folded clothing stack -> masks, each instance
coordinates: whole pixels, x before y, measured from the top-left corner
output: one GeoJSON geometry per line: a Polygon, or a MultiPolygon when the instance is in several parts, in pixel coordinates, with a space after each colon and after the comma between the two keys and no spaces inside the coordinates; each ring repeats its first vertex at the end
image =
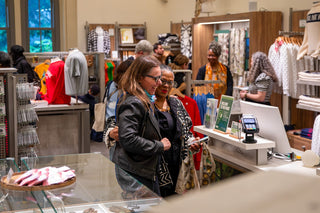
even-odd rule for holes
{"type": "Polygon", "coordinates": [[[301,129],[301,133],[300,136],[305,138],[312,139],[313,128],[303,128],[305,129],[301,129]]]}
{"type": "Polygon", "coordinates": [[[320,72],[312,71],[302,71],[298,73],[298,76],[299,80],[311,81],[320,82],[320,72]]]}

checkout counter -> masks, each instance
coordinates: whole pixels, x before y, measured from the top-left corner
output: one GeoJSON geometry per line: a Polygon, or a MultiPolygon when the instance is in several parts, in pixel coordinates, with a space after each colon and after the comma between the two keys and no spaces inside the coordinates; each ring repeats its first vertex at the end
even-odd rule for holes
{"type": "MultiPolygon", "coordinates": [[[[213,129],[209,129],[204,126],[195,126],[194,131],[201,133],[209,137],[209,143],[208,141],[209,148],[215,160],[216,160],[232,167],[242,172],[256,172],[263,171],[276,170],[307,175],[316,176],[316,168],[319,168],[319,166],[310,168],[304,166],[301,160],[292,161],[288,159],[278,159],[274,157],[268,158],[267,153],[267,147],[274,147],[275,143],[273,141],[265,139],[260,137],[256,137],[258,143],[254,144],[244,144],[241,140],[230,137],[229,134],[226,134],[214,131],[213,129]]],[[[294,149],[291,149],[294,153],[301,156],[302,151],[294,149]]]]}
{"type": "Polygon", "coordinates": [[[302,151],[291,148],[286,134],[279,110],[277,107],[270,106],[243,101],[240,101],[240,112],[246,115],[252,115],[256,118],[259,128],[259,134],[255,134],[256,143],[244,143],[245,134],[241,132],[241,139],[237,139],[232,137],[228,134],[214,130],[213,128],[207,128],[204,126],[195,126],[194,131],[201,133],[209,137],[209,148],[213,156],[216,160],[226,164],[242,172],[253,171],[279,170],[315,176],[317,175],[317,167],[308,168],[304,166],[301,160],[294,161],[284,158],[281,159],[276,153],[281,153],[286,155],[293,152],[300,157],[303,152],[302,151]]]}

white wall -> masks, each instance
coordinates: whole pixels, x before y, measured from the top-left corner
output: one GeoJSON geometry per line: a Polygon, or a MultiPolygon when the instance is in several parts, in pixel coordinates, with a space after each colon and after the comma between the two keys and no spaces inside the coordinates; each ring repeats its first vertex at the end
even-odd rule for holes
{"type": "MultiPolygon", "coordinates": [[[[87,20],[90,23],[102,23],[111,24],[117,22],[120,24],[141,24],[146,22],[147,26],[147,39],[153,43],[157,41],[157,34],[170,32],[170,20],[175,23],[183,21],[191,21],[194,16],[195,0],[168,0],[167,4],[160,0],[77,0],[77,10],[78,18],[77,23],[78,29],[78,48],[83,51],[86,51],[86,38],[84,26],[87,20]]],[[[293,8],[293,10],[309,10],[312,6],[313,0],[256,0],[258,9],[273,11],[280,11],[283,13],[284,23],[284,30],[289,30],[289,8],[293,8]]],[[[237,13],[248,12],[248,4],[249,0],[216,0],[216,12],[210,14],[210,16],[227,14],[228,13],[237,13]]],[[[207,16],[207,14],[201,14],[201,16],[207,16]]]]}

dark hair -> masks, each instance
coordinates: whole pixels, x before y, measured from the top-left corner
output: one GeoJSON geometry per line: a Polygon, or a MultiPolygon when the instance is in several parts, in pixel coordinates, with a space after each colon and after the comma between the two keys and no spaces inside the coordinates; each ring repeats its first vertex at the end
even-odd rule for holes
{"type": "Polygon", "coordinates": [[[11,46],[10,50],[10,54],[14,63],[16,60],[17,59],[21,56],[23,56],[23,52],[25,51],[23,47],[19,45],[14,45],[12,46],[11,46]]]}
{"type": "Polygon", "coordinates": [[[178,54],[174,59],[174,61],[173,61],[176,65],[181,66],[185,64],[188,64],[189,62],[189,61],[188,57],[182,54],[178,54]]]}
{"type": "Polygon", "coordinates": [[[124,100],[126,95],[128,94],[136,96],[138,99],[142,101],[146,108],[148,108],[150,104],[150,101],[143,89],[140,85],[139,82],[140,79],[149,73],[152,68],[160,66],[160,62],[153,56],[149,55],[143,55],[135,59],[131,65],[123,75],[120,80],[118,84],[118,88],[122,90],[123,94],[123,99],[121,100],[124,100]]]}
{"type": "Polygon", "coordinates": [[[91,95],[95,96],[99,94],[100,93],[100,89],[98,85],[94,84],[90,86],[91,95]]]}
{"type": "Polygon", "coordinates": [[[1,51],[0,52],[0,67],[10,67],[11,63],[10,57],[8,53],[1,51]]]}
{"type": "Polygon", "coordinates": [[[115,74],[116,72],[116,75],[114,79],[114,83],[115,81],[118,85],[118,83],[120,80],[122,76],[127,70],[133,62],[135,60],[131,59],[128,59],[126,60],[121,63],[120,64],[117,68],[115,74]]]}
{"type": "Polygon", "coordinates": [[[158,46],[163,44],[160,43],[158,42],[154,44],[153,47],[153,51],[154,53],[157,48],[158,50],[158,46]]]}

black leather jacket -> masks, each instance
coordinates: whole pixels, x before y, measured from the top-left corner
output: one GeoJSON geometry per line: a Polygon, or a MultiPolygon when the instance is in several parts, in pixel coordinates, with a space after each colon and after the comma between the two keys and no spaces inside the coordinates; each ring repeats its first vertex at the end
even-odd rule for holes
{"type": "Polygon", "coordinates": [[[117,124],[119,128],[119,141],[116,145],[112,161],[123,169],[145,178],[153,180],[156,174],[156,172],[159,154],[164,151],[163,145],[160,141],[161,137],[158,123],[152,112],[148,112],[139,99],[134,96],[127,96],[125,100],[121,104],[117,106],[117,124]]]}

